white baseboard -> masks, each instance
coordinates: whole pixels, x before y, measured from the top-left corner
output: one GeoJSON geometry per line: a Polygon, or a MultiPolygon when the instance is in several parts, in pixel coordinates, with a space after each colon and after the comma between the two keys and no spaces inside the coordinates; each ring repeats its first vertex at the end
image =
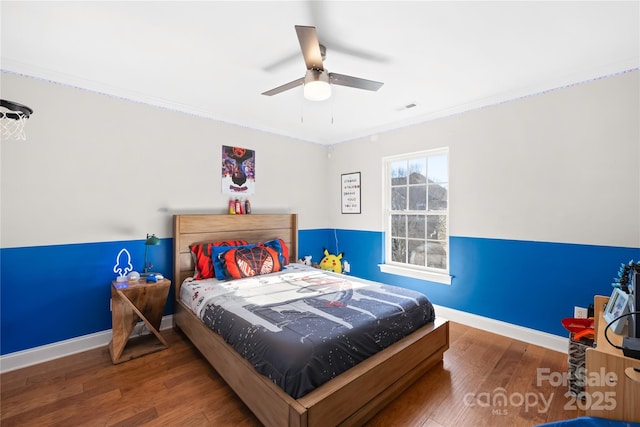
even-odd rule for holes
{"type": "MultiPolygon", "coordinates": [[[[560,352],[567,353],[568,349],[568,337],[563,337],[512,324],[441,306],[434,305],[437,315],[452,321],[498,334],[560,352]]],[[[0,373],[7,372],[103,346],[107,346],[112,336],[112,330],[107,330],[91,334],[5,355],[0,357],[0,373]]],[[[160,329],[167,329],[173,327],[173,315],[163,316],[160,329]]]]}
{"type": "MultiPolygon", "coordinates": [[[[100,347],[107,346],[111,340],[112,336],[112,330],[107,330],[34,348],[8,354],[0,357],[0,373],[3,373],[52,360],[77,353],[100,347]]],[[[173,315],[163,316],[160,327],[160,331],[166,329],[173,327],[173,315]]],[[[143,321],[139,323],[137,327],[144,325],[143,321]]]]}
{"type": "Polygon", "coordinates": [[[452,321],[514,339],[532,344],[549,349],[564,353],[568,353],[569,338],[559,336],[536,330],[477,315],[433,304],[437,315],[452,321]]]}

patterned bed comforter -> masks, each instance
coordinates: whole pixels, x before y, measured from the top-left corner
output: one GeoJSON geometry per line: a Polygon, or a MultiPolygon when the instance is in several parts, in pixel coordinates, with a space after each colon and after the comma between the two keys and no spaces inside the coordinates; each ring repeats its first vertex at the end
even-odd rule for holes
{"type": "Polygon", "coordinates": [[[294,398],[300,397],[435,319],[434,308],[423,294],[410,290],[319,270],[293,263],[281,272],[250,278],[222,282],[210,279],[183,283],[180,298],[213,330],[219,334],[259,372],[268,377],[294,398]]]}

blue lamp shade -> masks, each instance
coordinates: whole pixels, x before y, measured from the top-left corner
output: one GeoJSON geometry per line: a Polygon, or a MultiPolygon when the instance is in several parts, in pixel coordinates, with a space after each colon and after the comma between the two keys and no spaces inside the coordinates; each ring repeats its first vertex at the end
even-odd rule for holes
{"type": "Polygon", "coordinates": [[[143,274],[148,274],[152,270],[153,266],[148,259],[148,246],[155,246],[160,245],[161,240],[154,235],[156,234],[150,234],[152,235],[147,234],[147,237],[145,241],[145,254],[144,263],[143,274]]]}

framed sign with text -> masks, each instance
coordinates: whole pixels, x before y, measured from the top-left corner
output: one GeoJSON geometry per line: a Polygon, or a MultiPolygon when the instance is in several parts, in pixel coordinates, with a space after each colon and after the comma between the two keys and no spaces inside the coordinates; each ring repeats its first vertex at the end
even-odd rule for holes
{"type": "Polygon", "coordinates": [[[341,214],[361,214],[361,177],[360,172],[341,174],[341,214]]]}

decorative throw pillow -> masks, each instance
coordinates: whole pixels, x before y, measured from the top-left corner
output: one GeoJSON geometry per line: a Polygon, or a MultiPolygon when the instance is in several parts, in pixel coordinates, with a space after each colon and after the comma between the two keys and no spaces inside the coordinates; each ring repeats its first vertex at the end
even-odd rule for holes
{"type": "Polygon", "coordinates": [[[284,240],[280,239],[276,239],[262,243],[264,245],[272,248],[278,253],[280,258],[280,262],[282,266],[289,264],[289,250],[284,240]]]}
{"type": "Polygon", "coordinates": [[[230,278],[236,279],[255,276],[280,271],[282,267],[279,259],[279,255],[274,249],[264,245],[256,245],[258,246],[230,249],[219,256],[224,262],[226,275],[230,278]]]}
{"type": "Polygon", "coordinates": [[[224,253],[232,249],[237,249],[252,248],[256,246],[256,244],[244,244],[246,245],[224,246],[213,246],[212,251],[211,259],[213,263],[214,269],[214,276],[219,280],[225,280],[229,278],[224,263],[225,262],[223,258],[224,253]]]}
{"type": "Polygon", "coordinates": [[[215,275],[214,266],[212,262],[212,248],[214,247],[227,246],[225,247],[234,246],[239,246],[248,244],[246,240],[224,240],[226,241],[221,241],[191,245],[190,248],[195,267],[194,280],[200,280],[214,277],[215,275]]]}

